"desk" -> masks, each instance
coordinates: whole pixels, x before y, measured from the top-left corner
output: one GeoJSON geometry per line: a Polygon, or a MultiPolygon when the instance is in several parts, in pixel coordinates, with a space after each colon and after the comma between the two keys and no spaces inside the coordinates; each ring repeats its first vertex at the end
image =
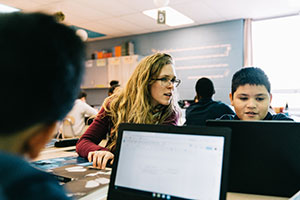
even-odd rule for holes
{"type": "MultiPolygon", "coordinates": [[[[227,195],[226,199],[229,200],[288,200],[288,198],[280,197],[269,196],[255,195],[248,194],[234,193],[228,192],[227,195]]],[[[102,197],[98,199],[101,200],[106,200],[106,197],[102,197]]],[[[83,198],[79,200],[89,200],[83,198]]]]}
{"type": "MultiPolygon", "coordinates": [[[[260,195],[244,194],[240,193],[236,193],[228,192],[227,195],[226,199],[229,200],[288,200],[288,198],[282,197],[266,196],[260,195]]],[[[96,198],[86,198],[84,197],[79,200],[97,200],[96,198]]],[[[98,200],[107,200],[106,196],[104,197],[100,195],[101,196],[98,200]]]]}
{"type": "MultiPolygon", "coordinates": [[[[244,194],[238,193],[234,193],[228,192],[227,195],[226,199],[229,200],[288,200],[288,198],[280,197],[267,196],[257,195],[244,194]]],[[[107,198],[105,197],[100,197],[99,200],[107,200],[107,198]]],[[[93,199],[82,198],[79,200],[91,200],[93,199]]]]}
{"type": "Polygon", "coordinates": [[[227,200],[288,200],[288,198],[284,197],[265,196],[261,195],[245,194],[240,193],[236,193],[228,192],[227,195],[227,200]]]}
{"type": "MultiPolygon", "coordinates": [[[[53,158],[77,156],[78,155],[75,151],[74,153],[75,147],[70,147],[60,148],[52,147],[50,148],[44,149],[41,153],[37,158],[32,161],[35,161],[49,159],[53,158]]],[[[227,200],[288,200],[288,198],[282,197],[265,196],[261,195],[245,194],[228,192],[227,195],[227,200]]],[[[80,200],[98,200],[106,200],[106,194],[108,190],[106,187],[106,191],[102,191],[95,197],[96,196],[91,197],[90,195],[87,199],[87,197],[80,198],[80,200]]]]}
{"type": "Polygon", "coordinates": [[[57,148],[55,147],[45,148],[39,155],[38,157],[30,161],[35,161],[48,159],[64,157],[74,156],[78,156],[78,155],[75,151],[76,147],[74,146],[69,147],[57,148]]]}

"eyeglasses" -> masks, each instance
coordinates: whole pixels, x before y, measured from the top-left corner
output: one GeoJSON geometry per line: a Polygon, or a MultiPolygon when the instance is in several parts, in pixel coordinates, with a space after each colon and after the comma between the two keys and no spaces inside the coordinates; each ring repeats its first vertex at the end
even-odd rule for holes
{"type": "Polygon", "coordinates": [[[161,81],[161,85],[165,87],[171,86],[169,85],[172,84],[176,87],[178,87],[181,82],[181,80],[177,79],[174,78],[170,79],[166,77],[162,77],[164,78],[151,79],[153,80],[157,80],[161,81]]]}

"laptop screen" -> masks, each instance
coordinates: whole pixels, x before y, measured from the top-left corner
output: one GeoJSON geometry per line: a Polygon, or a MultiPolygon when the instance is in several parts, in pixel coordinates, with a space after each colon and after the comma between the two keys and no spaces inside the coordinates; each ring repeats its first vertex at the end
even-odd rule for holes
{"type": "Polygon", "coordinates": [[[300,188],[300,123],[285,121],[268,121],[264,120],[260,121],[218,120],[210,120],[206,122],[208,126],[230,127],[232,130],[230,157],[230,167],[229,174],[228,191],[233,192],[275,196],[286,197],[290,197],[296,193],[300,188]]]}
{"type": "Polygon", "coordinates": [[[178,133],[155,131],[129,130],[123,130],[122,135],[116,172],[114,183],[114,188],[124,190],[128,189],[145,195],[152,198],[171,199],[200,199],[215,200],[220,199],[222,175],[224,157],[225,135],[191,134],[187,132],[178,133]]]}

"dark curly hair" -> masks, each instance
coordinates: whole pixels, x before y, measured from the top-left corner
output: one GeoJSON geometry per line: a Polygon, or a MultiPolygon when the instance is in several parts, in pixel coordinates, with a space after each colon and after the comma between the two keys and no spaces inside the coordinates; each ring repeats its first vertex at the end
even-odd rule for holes
{"type": "Polygon", "coordinates": [[[74,102],[78,95],[83,74],[85,57],[84,44],[72,29],[56,21],[54,17],[40,13],[12,13],[8,14],[0,14],[0,53],[1,67],[0,84],[1,90],[5,97],[0,97],[1,115],[5,117],[0,121],[0,134],[7,134],[21,131],[36,124],[42,123],[49,124],[62,119],[72,107],[74,102]]]}

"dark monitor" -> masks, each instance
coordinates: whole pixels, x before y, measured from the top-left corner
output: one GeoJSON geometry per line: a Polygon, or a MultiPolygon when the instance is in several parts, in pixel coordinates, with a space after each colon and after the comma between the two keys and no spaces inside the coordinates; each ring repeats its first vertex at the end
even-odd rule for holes
{"type": "Polygon", "coordinates": [[[230,127],[232,131],[229,168],[229,186],[228,191],[232,192],[256,194],[289,197],[293,196],[296,192],[300,190],[300,123],[283,121],[239,121],[217,120],[207,120],[207,126],[215,126],[230,127]]]}

